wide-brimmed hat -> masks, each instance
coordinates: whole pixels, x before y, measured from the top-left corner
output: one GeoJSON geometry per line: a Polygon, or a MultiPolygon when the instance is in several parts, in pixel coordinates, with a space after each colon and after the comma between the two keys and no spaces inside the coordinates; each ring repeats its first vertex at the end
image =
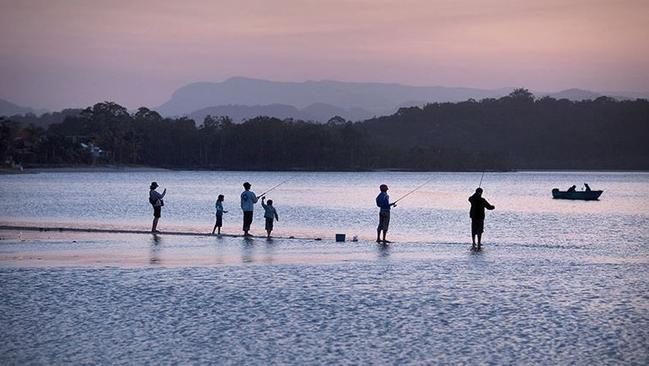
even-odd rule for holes
{"type": "Polygon", "coordinates": [[[154,182],[151,183],[150,188],[150,189],[154,189],[158,187],[160,185],[156,184],[158,183],[154,181],[154,182]]]}

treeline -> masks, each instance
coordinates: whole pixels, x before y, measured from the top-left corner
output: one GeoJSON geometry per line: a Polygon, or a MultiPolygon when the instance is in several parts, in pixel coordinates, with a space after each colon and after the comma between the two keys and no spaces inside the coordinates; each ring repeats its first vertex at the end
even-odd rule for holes
{"type": "Polygon", "coordinates": [[[394,115],[363,121],[364,129],[369,130],[377,143],[386,144],[397,141],[406,146],[427,146],[477,157],[481,161],[484,156],[492,157],[502,166],[513,169],[649,169],[649,101],[640,99],[620,101],[607,97],[575,102],[564,99],[558,100],[548,97],[537,99],[526,89],[517,89],[508,96],[497,99],[470,100],[458,103],[431,103],[421,108],[402,108],[394,115]]]}
{"type": "Polygon", "coordinates": [[[47,129],[32,125],[27,127],[12,119],[3,119],[0,124],[1,152],[4,163],[17,162],[26,165],[115,164],[197,169],[288,170],[356,170],[379,169],[424,170],[540,169],[649,169],[649,102],[645,100],[619,101],[604,97],[591,101],[574,102],[549,98],[536,99],[526,89],[519,89],[504,98],[456,103],[434,103],[422,107],[403,108],[393,115],[353,123],[334,117],[327,125],[259,116],[238,125],[225,116],[208,116],[199,125],[189,118],[164,118],[156,112],[143,107],[131,114],[122,106],[109,102],[99,103],[80,112],[70,113],[62,122],[50,124],[47,129]]]}

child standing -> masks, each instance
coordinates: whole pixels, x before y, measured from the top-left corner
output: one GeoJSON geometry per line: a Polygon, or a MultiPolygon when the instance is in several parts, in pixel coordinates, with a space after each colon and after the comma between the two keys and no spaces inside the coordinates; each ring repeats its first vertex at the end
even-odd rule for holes
{"type": "Polygon", "coordinates": [[[213,235],[215,231],[218,227],[218,235],[220,235],[220,233],[222,225],[222,219],[223,213],[227,213],[229,211],[224,211],[222,203],[224,200],[224,195],[220,194],[222,195],[219,195],[215,204],[216,214],[216,222],[213,229],[212,233],[213,235]]]}
{"type": "Polygon", "coordinates": [[[271,233],[273,229],[273,224],[275,220],[279,221],[278,215],[276,210],[273,206],[273,200],[268,200],[267,204],[265,201],[265,197],[262,197],[262,206],[265,211],[264,215],[265,219],[265,228],[267,232],[267,239],[271,239],[271,233]]]}

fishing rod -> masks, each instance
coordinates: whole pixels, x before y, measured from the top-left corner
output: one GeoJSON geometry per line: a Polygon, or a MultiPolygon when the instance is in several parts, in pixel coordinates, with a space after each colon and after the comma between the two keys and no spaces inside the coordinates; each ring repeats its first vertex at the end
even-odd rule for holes
{"type": "Polygon", "coordinates": [[[405,198],[411,194],[418,190],[431,181],[432,181],[433,178],[430,178],[423,183],[407,193],[392,203],[393,204],[395,204],[401,200],[405,198]]]}
{"type": "Polygon", "coordinates": [[[258,197],[261,197],[277,188],[290,180],[296,177],[298,175],[293,175],[295,176],[292,176],[283,181],[269,189],[258,195],[258,197]]]}
{"type": "Polygon", "coordinates": [[[479,185],[479,189],[480,188],[485,174],[485,170],[483,170],[479,185]]]}

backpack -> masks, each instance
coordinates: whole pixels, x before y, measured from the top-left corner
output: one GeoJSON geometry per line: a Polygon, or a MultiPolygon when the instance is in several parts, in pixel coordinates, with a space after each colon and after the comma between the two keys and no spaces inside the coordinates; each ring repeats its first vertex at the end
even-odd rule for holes
{"type": "Polygon", "coordinates": [[[160,207],[164,205],[162,199],[158,199],[150,193],[149,199],[149,203],[153,206],[156,207],[160,207]]]}

